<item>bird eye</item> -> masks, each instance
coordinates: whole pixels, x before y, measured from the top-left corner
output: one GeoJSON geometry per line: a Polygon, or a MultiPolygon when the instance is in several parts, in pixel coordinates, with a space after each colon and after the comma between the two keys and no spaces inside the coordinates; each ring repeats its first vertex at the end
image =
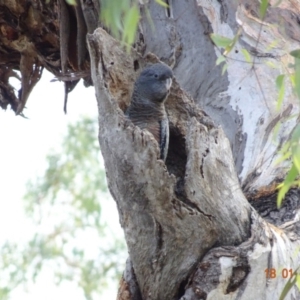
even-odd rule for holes
{"type": "Polygon", "coordinates": [[[153,77],[158,78],[158,75],[156,74],[153,75],[155,76],[153,77]]]}

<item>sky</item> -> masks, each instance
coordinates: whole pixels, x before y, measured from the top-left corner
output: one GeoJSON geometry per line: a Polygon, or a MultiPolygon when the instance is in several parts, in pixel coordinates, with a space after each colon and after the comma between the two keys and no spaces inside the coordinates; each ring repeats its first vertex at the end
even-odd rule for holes
{"type": "MultiPolygon", "coordinates": [[[[22,197],[25,193],[25,183],[34,178],[46,168],[45,158],[50,149],[54,149],[60,145],[63,136],[67,131],[67,124],[76,122],[82,114],[97,119],[97,106],[94,88],[85,88],[81,81],[69,95],[67,116],[63,113],[64,90],[63,82],[49,82],[55,77],[45,70],[41,79],[33,90],[28,100],[24,114],[28,119],[17,116],[9,108],[5,111],[0,108],[0,237],[0,245],[7,239],[24,241],[33,234],[30,222],[24,215],[22,203],[22,197]]],[[[38,282],[26,291],[22,288],[18,288],[12,295],[11,300],[38,300],[63,299],[84,300],[83,296],[72,283],[67,283],[57,287],[52,284],[48,273],[44,272],[38,282]]],[[[120,231],[119,223],[115,203],[109,200],[103,208],[103,215],[109,215],[108,223],[115,227],[115,231],[120,231]]],[[[116,299],[116,290],[108,290],[102,299],[116,299]]],[[[12,84],[18,89],[21,85],[16,81],[12,84]]]]}

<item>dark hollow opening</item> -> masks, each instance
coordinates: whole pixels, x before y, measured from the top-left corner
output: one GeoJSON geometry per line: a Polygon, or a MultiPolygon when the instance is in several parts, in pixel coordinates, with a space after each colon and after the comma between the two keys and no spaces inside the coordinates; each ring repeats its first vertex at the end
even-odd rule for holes
{"type": "MultiPolygon", "coordinates": [[[[271,195],[262,196],[258,198],[248,197],[249,202],[256,210],[260,215],[263,218],[268,222],[276,226],[280,226],[285,223],[294,220],[297,211],[300,207],[300,190],[296,188],[292,188],[286,195],[281,207],[278,210],[277,203],[277,193],[274,193],[271,195]]],[[[300,225],[295,225],[296,227],[300,229],[300,225]]]]}
{"type": "Polygon", "coordinates": [[[179,287],[177,297],[175,298],[180,299],[184,296],[186,289],[186,287],[188,283],[188,279],[185,279],[185,280],[181,282],[179,287]]]}
{"type": "Polygon", "coordinates": [[[171,122],[170,125],[170,129],[169,148],[166,163],[167,168],[170,174],[173,174],[178,178],[184,179],[186,163],[187,163],[187,157],[185,143],[185,139],[178,128],[176,128],[171,122]]]}
{"type": "Polygon", "coordinates": [[[140,68],[138,60],[134,60],[134,70],[136,71],[140,68]]]}

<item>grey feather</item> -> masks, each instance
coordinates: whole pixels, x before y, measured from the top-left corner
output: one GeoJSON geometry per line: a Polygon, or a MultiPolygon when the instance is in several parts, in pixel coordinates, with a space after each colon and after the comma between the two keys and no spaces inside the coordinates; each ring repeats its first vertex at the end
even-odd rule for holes
{"type": "Polygon", "coordinates": [[[131,103],[125,114],[134,124],[142,129],[146,129],[153,134],[159,145],[161,155],[161,159],[166,160],[169,141],[169,123],[166,112],[164,103],[168,96],[172,82],[173,74],[171,69],[166,65],[162,63],[157,63],[143,70],[135,83],[131,103]]]}

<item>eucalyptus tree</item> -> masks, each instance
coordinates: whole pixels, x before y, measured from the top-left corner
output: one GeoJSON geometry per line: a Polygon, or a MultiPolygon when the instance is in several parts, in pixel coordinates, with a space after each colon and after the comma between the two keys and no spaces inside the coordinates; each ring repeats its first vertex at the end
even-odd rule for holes
{"type": "MultiPolygon", "coordinates": [[[[49,34],[55,32],[53,39],[41,44],[35,40],[27,44],[26,52],[16,51],[15,66],[20,66],[23,81],[27,83],[26,74],[34,74],[35,68],[49,67],[66,85],[66,96],[80,77],[88,84],[94,83],[99,111],[99,141],[104,160],[110,191],[117,204],[129,251],[129,257],[120,286],[119,299],[277,299],[283,290],[289,299],[299,298],[299,291],[294,283],[300,278],[295,274],[299,263],[299,241],[298,230],[299,192],[297,188],[298,161],[299,69],[299,29],[297,15],[300,11],[300,5],[293,1],[204,1],[200,0],[172,1],[90,1],[78,0],[76,6],[70,7],[63,0],[50,2],[49,14],[57,27],[46,24],[49,34]],[[175,78],[166,106],[170,124],[170,143],[166,163],[159,159],[158,144],[149,132],[140,130],[125,119],[123,113],[129,104],[134,81],[145,65],[161,60],[172,67],[175,78]],[[279,199],[285,198],[281,210],[277,208],[277,186],[282,181],[283,185],[279,199]],[[56,51],[39,53],[51,42],[56,51]],[[24,55],[31,57],[30,68],[24,69],[24,55]],[[30,52],[31,45],[35,45],[35,52],[30,52]],[[88,51],[86,51],[85,37],[87,37],[88,51]],[[37,53],[35,61],[30,53],[37,53]],[[119,37],[121,42],[116,41],[112,36],[119,37]],[[132,48],[127,44],[134,41],[132,48]]],[[[18,114],[25,105],[25,89],[19,96],[12,99],[11,104],[18,114]]],[[[34,11],[40,16],[44,4],[38,3],[34,11]]],[[[12,28],[13,37],[20,39],[12,28]]]]}

